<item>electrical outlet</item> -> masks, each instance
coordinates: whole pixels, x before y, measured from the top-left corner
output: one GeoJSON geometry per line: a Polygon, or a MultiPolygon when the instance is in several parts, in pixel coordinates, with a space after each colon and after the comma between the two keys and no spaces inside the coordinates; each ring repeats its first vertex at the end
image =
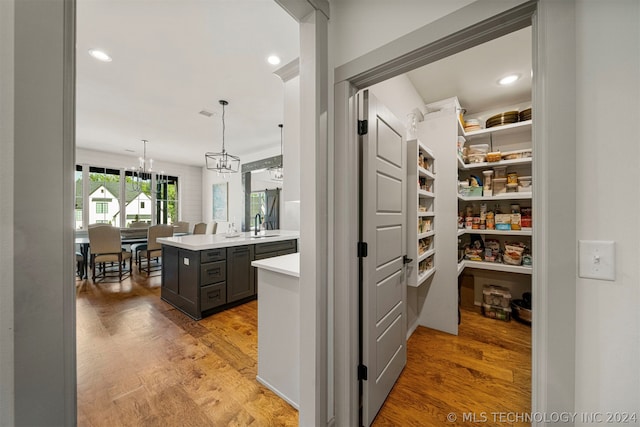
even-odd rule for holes
{"type": "Polygon", "coordinates": [[[610,241],[579,240],[579,277],[602,280],[615,281],[615,241],[610,241]]]}

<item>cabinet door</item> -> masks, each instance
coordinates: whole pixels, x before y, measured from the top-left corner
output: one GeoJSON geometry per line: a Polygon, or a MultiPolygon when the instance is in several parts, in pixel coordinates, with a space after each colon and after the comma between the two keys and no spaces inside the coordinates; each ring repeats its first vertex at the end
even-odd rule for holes
{"type": "Polygon", "coordinates": [[[197,306],[199,289],[199,270],[200,266],[199,259],[199,252],[195,252],[186,250],[179,250],[179,257],[178,261],[179,269],[179,294],[183,299],[187,300],[197,306]]]}
{"type": "Polygon", "coordinates": [[[227,269],[226,273],[227,279],[227,302],[232,302],[255,295],[255,278],[254,268],[250,265],[254,258],[254,248],[252,244],[246,246],[242,246],[227,248],[227,269]]]}
{"type": "Polygon", "coordinates": [[[162,257],[162,288],[171,292],[177,295],[179,286],[178,283],[178,248],[169,246],[163,246],[162,249],[163,252],[162,257]]]}

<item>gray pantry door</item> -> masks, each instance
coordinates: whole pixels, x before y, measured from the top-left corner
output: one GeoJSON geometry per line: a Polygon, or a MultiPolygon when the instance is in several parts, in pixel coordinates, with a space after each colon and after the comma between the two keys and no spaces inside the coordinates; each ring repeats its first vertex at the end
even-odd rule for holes
{"type": "Polygon", "coordinates": [[[367,90],[358,94],[358,112],[361,155],[360,214],[360,241],[366,243],[366,249],[360,244],[361,322],[360,336],[361,358],[360,376],[361,382],[362,425],[367,426],[371,424],[406,364],[406,284],[403,258],[405,254],[406,224],[406,144],[404,140],[405,128],[394,115],[367,90]]]}

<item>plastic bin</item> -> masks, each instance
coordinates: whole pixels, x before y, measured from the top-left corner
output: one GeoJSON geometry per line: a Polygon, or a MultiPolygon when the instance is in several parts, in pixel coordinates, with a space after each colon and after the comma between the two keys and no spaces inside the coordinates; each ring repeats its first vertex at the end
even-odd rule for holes
{"type": "Polygon", "coordinates": [[[512,296],[509,289],[502,287],[494,285],[485,285],[483,291],[483,303],[494,306],[498,306],[504,308],[509,308],[512,300],[512,296]]]}
{"type": "Polygon", "coordinates": [[[504,321],[511,321],[511,308],[498,307],[486,304],[482,304],[482,314],[486,317],[504,321]]]}

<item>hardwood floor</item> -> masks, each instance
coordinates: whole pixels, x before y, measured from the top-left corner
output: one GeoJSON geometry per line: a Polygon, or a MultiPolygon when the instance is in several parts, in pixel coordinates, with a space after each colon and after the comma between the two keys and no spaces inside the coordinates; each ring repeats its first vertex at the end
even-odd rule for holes
{"type": "Polygon", "coordinates": [[[476,425],[499,426],[529,426],[529,422],[523,422],[524,415],[531,412],[531,328],[515,321],[507,322],[485,318],[477,311],[463,309],[459,335],[455,336],[423,327],[417,329],[407,343],[407,364],[374,422],[374,426],[467,426],[476,425]],[[475,413],[475,422],[471,419],[475,413]]]}
{"type": "Polygon", "coordinates": [[[292,426],[298,426],[298,412],[255,380],[257,369],[257,302],[251,302],[196,322],[160,300],[160,276],[153,276],[149,279],[134,273],[133,277],[118,283],[93,284],[91,280],[77,281],[77,363],[78,385],[78,426],[89,426],[292,426]]]}
{"type": "MultiPolygon", "coordinates": [[[[78,426],[294,426],[298,424],[298,412],[255,380],[257,369],[257,302],[252,302],[195,322],[160,299],[160,276],[148,278],[135,274],[120,283],[93,284],[91,280],[77,281],[77,334],[78,426]]],[[[408,342],[408,363],[375,421],[374,426],[461,426],[465,425],[520,426],[529,424],[494,421],[492,412],[519,414],[530,411],[531,353],[530,328],[514,321],[507,323],[482,317],[479,313],[463,309],[459,337],[419,327],[408,342]],[[476,423],[463,422],[463,413],[476,413],[476,423]],[[458,420],[450,423],[446,417],[452,411],[458,420]],[[487,418],[486,424],[480,422],[484,413],[487,418]]]]}

